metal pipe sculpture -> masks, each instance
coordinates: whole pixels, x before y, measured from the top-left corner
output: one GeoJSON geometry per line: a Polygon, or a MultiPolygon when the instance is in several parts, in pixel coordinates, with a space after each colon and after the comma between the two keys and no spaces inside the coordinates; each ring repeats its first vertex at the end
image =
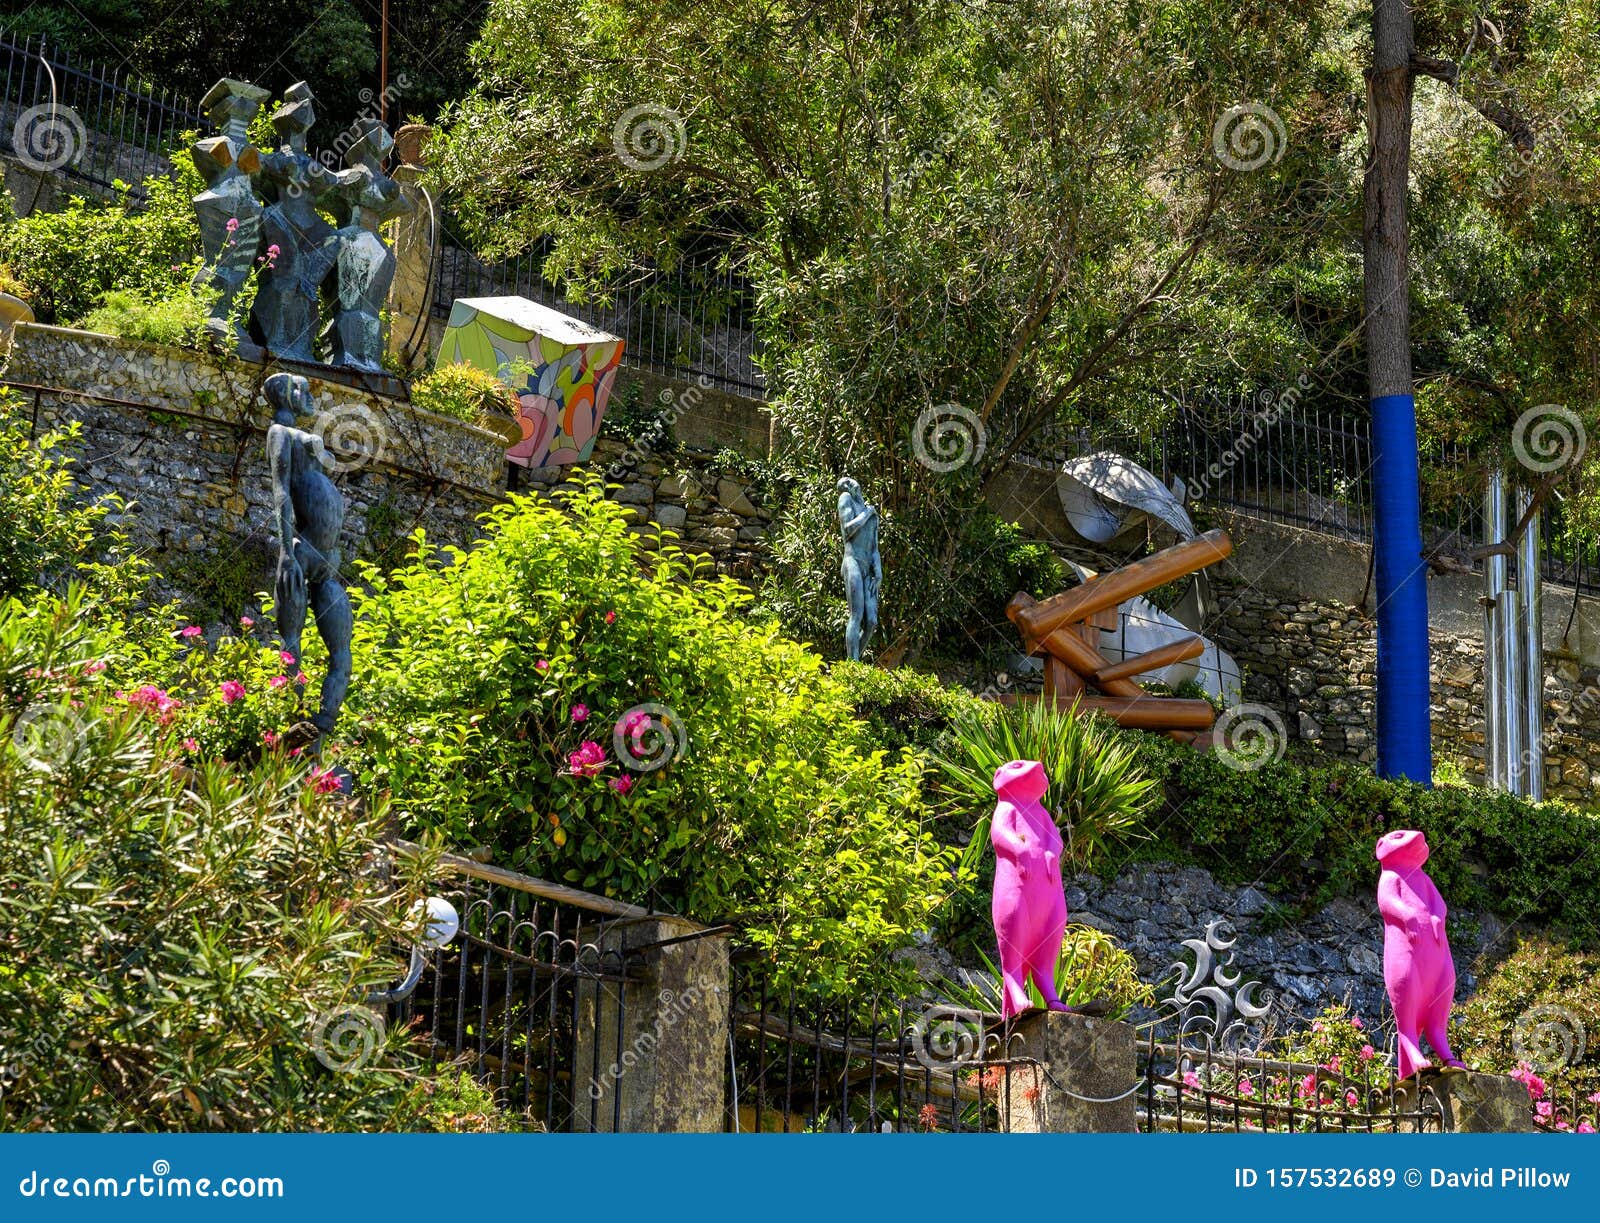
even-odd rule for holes
{"type": "Polygon", "coordinates": [[[996,859],[991,912],[997,940],[1002,976],[1002,1016],[1007,1020],[1032,1008],[1028,985],[1030,977],[1049,1010],[1070,1010],[1057,995],[1055,977],[1068,917],[1060,868],[1064,842],[1051,814],[1041,804],[1049,783],[1041,763],[1016,759],[999,767],[992,782],[998,799],[989,832],[996,859]]]}
{"type": "Polygon", "coordinates": [[[1398,1048],[1398,1076],[1403,1080],[1432,1065],[1421,1052],[1420,1039],[1425,1036],[1435,1053],[1448,1067],[1465,1068],[1449,1047],[1447,1027],[1457,979],[1446,931],[1447,906],[1433,881],[1422,869],[1430,853],[1423,832],[1399,829],[1383,836],[1376,842],[1375,855],[1382,867],[1376,896],[1384,925],[1384,979],[1396,1020],[1398,1048]]]}
{"type": "MultiPolygon", "coordinates": [[[[1502,596],[1506,589],[1506,559],[1502,553],[1492,553],[1484,559],[1483,630],[1485,682],[1485,765],[1487,781],[1491,788],[1505,789],[1507,780],[1507,751],[1508,719],[1505,651],[1498,635],[1503,616],[1502,596]]],[[[1485,488],[1484,515],[1487,535],[1494,535],[1505,518],[1504,476],[1497,467],[1490,472],[1485,488]]]]}
{"type": "Polygon", "coordinates": [[[1517,549],[1519,654],[1522,662],[1520,705],[1522,720],[1519,737],[1522,750],[1520,758],[1520,795],[1536,801],[1543,799],[1543,668],[1542,633],[1542,579],[1540,561],[1540,519],[1538,511],[1532,507],[1532,492],[1519,488],[1516,505],[1518,520],[1529,515],[1517,549]]]}
{"type": "Polygon", "coordinates": [[[879,511],[864,499],[860,485],[853,479],[846,477],[838,481],[838,517],[844,543],[841,571],[849,607],[849,621],[846,632],[846,653],[851,660],[859,660],[870,641],[878,619],[878,600],[882,573],[879,543],[879,511]]]}
{"type": "Polygon", "coordinates": [[[1485,742],[1485,771],[1489,787],[1536,800],[1543,798],[1543,703],[1542,580],[1540,561],[1539,514],[1530,510],[1532,493],[1519,489],[1514,499],[1507,499],[1503,474],[1497,469],[1489,473],[1484,502],[1487,543],[1502,541],[1527,514],[1528,520],[1515,546],[1516,589],[1509,588],[1510,563],[1504,551],[1486,551],[1484,563],[1485,742]]]}

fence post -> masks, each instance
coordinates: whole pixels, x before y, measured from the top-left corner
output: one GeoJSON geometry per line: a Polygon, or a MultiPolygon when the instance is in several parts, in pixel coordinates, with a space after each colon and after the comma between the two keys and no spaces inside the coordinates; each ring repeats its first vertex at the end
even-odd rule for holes
{"type": "Polygon", "coordinates": [[[1441,1114],[1441,1129],[1448,1133],[1535,1133],[1529,1091],[1521,1081],[1506,1076],[1459,1069],[1449,1070],[1428,1069],[1398,1084],[1395,1090],[1398,1110],[1403,1113],[1431,1112],[1431,1103],[1436,1100],[1441,1114]]]}
{"type": "Polygon", "coordinates": [[[1002,1127],[1009,1133],[1123,1133],[1136,1131],[1135,1083],[1137,1072],[1134,1028],[1121,1022],[1071,1013],[1034,1011],[1018,1020],[1004,1055],[1012,1061],[1002,1102],[1002,1127]]]}
{"type": "Polygon", "coordinates": [[[576,1049],[578,1127],[607,1132],[718,1132],[723,1130],[730,999],[729,952],[726,936],[681,918],[655,915],[612,922],[579,931],[579,945],[594,943],[608,963],[620,952],[631,976],[618,1005],[617,987],[610,982],[579,983],[576,1049]]]}

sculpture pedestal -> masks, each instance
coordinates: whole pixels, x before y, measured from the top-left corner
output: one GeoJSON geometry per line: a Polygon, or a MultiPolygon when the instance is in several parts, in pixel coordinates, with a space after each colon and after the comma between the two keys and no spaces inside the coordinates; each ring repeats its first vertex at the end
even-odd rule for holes
{"type": "Polygon", "coordinates": [[[1017,1021],[1004,1053],[1008,1059],[1035,1058],[1042,1066],[1011,1065],[1001,1104],[1001,1126],[1009,1133],[1130,1133],[1136,1131],[1135,1085],[1137,1072],[1134,1029],[1126,1023],[1069,1013],[1032,1011],[1017,1021]]]}
{"type": "Polygon", "coordinates": [[[1442,1131],[1460,1133],[1520,1133],[1535,1132],[1528,1090],[1520,1081],[1504,1076],[1465,1070],[1427,1069],[1396,1086],[1397,1109],[1402,1113],[1431,1112],[1435,1100],[1440,1111],[1442,1131]]]}

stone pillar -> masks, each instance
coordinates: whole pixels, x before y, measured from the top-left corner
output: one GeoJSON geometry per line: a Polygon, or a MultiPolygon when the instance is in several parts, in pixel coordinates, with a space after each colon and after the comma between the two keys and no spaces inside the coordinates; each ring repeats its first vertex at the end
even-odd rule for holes
{"type": "MultiPolygon", "coordinates": [[[[1401,1113],[1432,1112],[1436,1106],[1440,1112],[1442,1131],[1449,1133],[1520,1133],[1535,1132],[1529,1093],[1524,1083],[1506,1076],[1456,1069],[1428,1069],[1396,1086],[1396,1105],[1401,1113]]],[[[1427,1124],[1408,1121],[1405,1128],[1429,1128],[1427,1124]]]]}
{"type": "Polygon", "coordinates": [[[580,945],[593,943],[603,951],[608,969],[622,952],[632,979],[626,985],[605,981],[579,983],[574,1082],[575,1128],[637,1133],[720,1132],[724,1127],[729,1021],[729,952],[725,935],[703,935],[704,927],[676,917],[654,916],[608,923],[579,931],[580,945]]]}
{"type": "Polygon", "coordinates": [[[1121,1022],[1069,1013],[1034,1011],[1019,1019],[1005,1051],[1007,1059],[1035,1058],[1042,1066],[1012,1065],[1002,1106],[1001,1127],[1012,1133],[1127,1133],[1136,1131],[1135,1083],[1137,1072],[1134,1029],[1121,1022]]]}
{"type": "Polygon", "coordinates": [[[397,263],[388,298],[390,317],[388,346],[408,370],[420,369],[436,342],[431,328],[433,287],[430,276],[435,244],[442,236],[435,229],[440,222],[435,201],[432,213],[420,182],[425,172],[426,145],[433,132],[423,125],[405,125],[395,134],[395,152],[400,163],[392,174],[412,208],[392,223],[390,235],[397,263]]]}

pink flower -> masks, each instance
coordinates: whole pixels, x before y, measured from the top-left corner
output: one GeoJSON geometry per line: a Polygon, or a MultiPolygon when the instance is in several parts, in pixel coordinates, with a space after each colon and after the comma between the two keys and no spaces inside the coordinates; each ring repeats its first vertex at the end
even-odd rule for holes
{"type": "Polygon", "coordinates": [[[587,720],[590,712],[587,706],[581,703],[573,705],[570,715],[573,723],[581,723],[587,720]]]}
{"type": "Polygon", "coordinates": [[[273,689],[281,689],[289,683],[288,677],[283,675],[273,676],[269,681],[269,687],[273,689]]]}
{"type": "Polygon", "coordinates": [[[336,792],[342,789],[341,781],[331,768],[318,770],[312,773],[308,779],[317,793],[322,794],[336,792]]]}
{"type": "Polygon", "coordinates": [[[1348,1089],[1345,1096],[1347,1108],[1354,1110],[1356,1109],[1359,1101],[1358,1095],[1354,1089],[1348,1089]]]}
{"type": "Polygon", "coordinates": [[[1591,1103],[1600,1104],[1600,1091],[1595,1092],[1586,1097],[1587,1101],[1591,1103]]]}
{"type": "Polygon", "coordinates": [[[303,686],[308,683],[308,679],[306,675],[303,671],[298,671],[295,677],[295,684],[303,686]]]}
{"type": "Polygon", "coordinates": [[[269,731],[263,731],[261,737],[264,744],[269,747],[276,747],[278,740],[278,736],[275,732],[269,731]]]}
{"type": "Polygon", "coordinates": [[[1312,1031],[1316,1033],[1320,1033],[1325,1031],[1325,1025],[1321,1020],[1313,1021],[1312,1027],[1312,1031]]]}
{"type": "Polygon", "coordinates": [[[164,725],[169,722],[181,706],[182,702],[169,696],[167,692],[153,685],[144,685],[131,694],[124,697],[128,704],[155,714],[160,722],[164,725]]]}
{"type": "Polygon", "coordinates": [[[241,616],[239,622],[240,626],[247,629],[253,626],[255,622],[251,617],[245,616],[241,616]]]}
{"type": "Polygon", "coordinates": [[[239,229],[240,223],[237,217],[230,217],[226,224],[226,230],[229,234],[233,234],[239,229]]]}
{"type": "Polygon", "coordinates": [[[1252,1097],[1255,1093],[1255,1089],[1253,1084],[1249,1078],[1241,1078],[1238,1083],[1238,1094],[1243,1097],[1247,1098],[1252,1097]]]}
{"type": "Polygon", "coordinates": [[[569,770],[574,776],[593,777],[599,773],[605,759],[605,753],[597,742],[590,740],[584,740],[577,750],[569,754],[569,770]]]}
{"type": "Polygon", "coordinates": [[[1297,1094],[1303,1099],[1310,1100],[1317,1095],[1318,1080],[1315,1073],[1307,1073],[1298,1085],[1297,1094]]]}
{"type": "Polygon", "coordinates": [[[106,663],[101,660],[92,660],[85,664],[84,669],[85,673],[90,675],[99,674],[106,670],[106,663]]]}
{"type": "Polygon", "coordinates": [[[614,610],[608,610],[605,614],[604,619],[606,624],[613,624],[616,619],[616,614],[614,610]]]}
{"type": "Polygon", "coordinates": [[[222,683],[219,690],[224,703],[230,705],[244,696],[246,692],[244,683],[234,680],[230,680],[222,683]]]}
{"type": "Polygon", "coordinates": [[[1546,1085],[1544,1080],[1537,1075],[1527,1061],[1520,1061],[1509,1076],[1524,1083],[1530,1094],[1531,1099],[1538,1101],[1546,1094],[1546,1085]]]}
{"type": "Polygon", "coordinates": [[[1350,1020],[1352,1027],[1359,1031],[1364,1029],[1364,1024],[1358,1015],[1350,1020]]]}
{"type": "Polygon", "coordinates": [[[1538,1118],[1542,1121],[1548,1121],[1551,1117],[1553,1113],[1553,1104],[1547,1100],[1541,1100],[1535,1103],[1535,1112],[1538,1118]]]}
{"type": "Polygon", "coordinates": [[[627,795],[631,790],[634,783],[631,777],[624,775],[611,780],[609,786],[620,795],[627,795]]]}
{"type": "Polygon", "coordinates": [[[199,752],[199,745],[197,740],[191,737],[182,740],[182,748],[191,753],[199,752]]]}
{"type": "Polygon", "coordinates": [[[266,251],[266,257],[269,262],[275,260],[281,253],[279,245],[275,243],[269,245],[266,251]]]}
{"type": "Polygon", "coordinates": [[[1595,1126],[1585,1120],[1579,1122],[1576,1128],[1577,1133],[1593,1134],[1597,1132],[1595,1126]]]}
{"type": "Polygon", "coordinates": [[[1184,1072],[1182,1078],[1183,1084],[1186,1088],[1198,1090],[1201,1086],[1198,1074],[1191,1070],[1184,1072]]]}
{"type": "Polygon", "coordinates": [[[550,665],[549,661],[545,659],[540,659],[534,664],[537,671],[546,671],[549,669],[550,665]]]}
{"type": "Polygon", "coordinates": [[[297,658],[290,652],[285,650],[280,652],[279,656],[282,664],[286,666],[297,665],[297,658]]]}
{"type": "Polygon", "coordinates": [[[180,633],[183,638],[190,639],[203,635],[203,630],[200,626],[194,625],[190,625],[183,628],[180,633]]]}
{"type": "Polygon", "coordinates": [[[1369,1044],[1364,1044],[1359,1052],[1359,1056],[1362,1061],[1370,1061],[1376,1056],[1376,1052],[1373,1046],[1369,1044]]]}

